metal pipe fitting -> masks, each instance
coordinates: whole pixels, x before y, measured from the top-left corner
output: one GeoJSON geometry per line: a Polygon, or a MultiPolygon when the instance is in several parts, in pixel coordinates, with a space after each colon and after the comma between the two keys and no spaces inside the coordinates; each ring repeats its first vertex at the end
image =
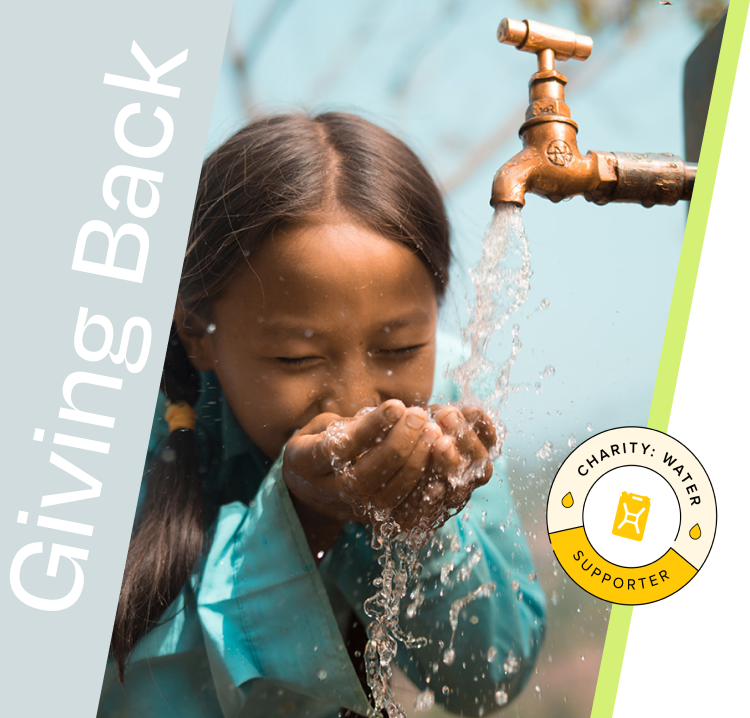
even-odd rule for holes
{"type": "Polygon", "coordinates": [[[577,59],[582,61],[589,57],[593,46],[591,38],[570,31],[526,20],[521,22],[505,18],[499,25],[498,38],[500,42],[513,45],[520,50],[537,54],[538,70],[531,78],[529,85],[529,105],[519,133],[524,149],[497,171],[493,184],[491,205],[508,202],[524,206],[527,191],[542,196],[556,202],[578,194],[595,203],[624,202],[640,203],[647,208],[656,204],[674,205],[679,200],[691,198],[697,165],[683,162],[679,157],[667,154],[640,154],[591,152],[581,156],[577,143],[578,126],[572,119],[565,97],[566,78],[555,70],[555,60],[577,59]]]}
{"type": "Polygon", "coordinates": [[[671,154],[596,153],[613,168],[617,179],[613,182],[603,182],[594,190],[584,194],[586,199],[597,204],[605,204],[611,202],[637,202],[648,208],[655,205],[675,205],[679,200],[691,200],[697,165],[693,163],[686,163],[682,159],[671,154]]]}

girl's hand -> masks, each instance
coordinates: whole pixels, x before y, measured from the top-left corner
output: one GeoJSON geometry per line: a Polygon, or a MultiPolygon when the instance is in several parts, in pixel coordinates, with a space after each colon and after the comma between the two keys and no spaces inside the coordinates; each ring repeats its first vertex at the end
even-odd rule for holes
{"type": "Polygon", "coordinates": [[[297,433],[288,443],[284,454],[283,475],[289,490],[296,499],[321,514],[342,521],[357,519],[352,507],[353,503],[370,503],[377,508],[393,509],[408,496],[420,481],[430,460],[431,446],[443,433],[436,424],[428,421],[427,413],[419,407],[407,408],[399,400],[389,400],[364,415],[342,421],[342,417],[331,413],[319,415],[297,433]],[[338,468],[350,464],[349,470],[334,472],[334,462],[338,468]],[[335,422],[342,422],[333,432],[328,429],[335,422]]]}
{"type": "Polygon", "coordinates": [[[342,499],[341,475],[334,473],[333,462],[341,463],[355,460],[370,448],[385,443],[384,438],[396,426],[401,426],[395,435],[404,434],[406,408],[401,401],[390,400],[368,413],[347,421],[334,433],[327,431],[331,424],[343,420],[338,414],[328,413],[317,416],[290,439],[284,452],[282,473],[313,555],[319,559],[335,543],[346,521],[364,519],[355,514],[351,504],[342,499]]]}
{"type": "Polygon", "coordinates": [[[433,445],[430,466],[415,489],[394,511],[394,516],[402,528],[409,529],[423,521],[432,526],[436,520],[447,518],[446,510],[460,511],[470,498],[475,489],[487,483],[493,474],[493,467],[488,454],[498,440],[493,422],[481,408],[474,406],[459,409],[453,406],[432,406],[428,407],[435,413],[435,419],[443,434],[433,445]]]}
{"type": "Polygon", "coordinates": [[[390,509],[403,529],[409,530],[423,519],[430,521],[444,513],[446,509],[461,509],[474,489],[488,481],[493,473],[488,451],[497,441],[492,421],[477,407],[469,407],[460,411],[454,407],[429,407],[436,412],[436,422],[430,421],[426,411],[417,407],[407,408],[398,400],[389,400],[373,411],[342,423],[333,433],[327,429],[335,421],[342,421],[338,414],[319,415],[289,441],[284,458],[284,478],[294,498],[319,514],[341,522],[365,518],[354,514],[352,504],[369,504],[378,509],[390,509]],[[333,472],[333,461],[338,467],[347,466],[345,471],[333,472]]]}

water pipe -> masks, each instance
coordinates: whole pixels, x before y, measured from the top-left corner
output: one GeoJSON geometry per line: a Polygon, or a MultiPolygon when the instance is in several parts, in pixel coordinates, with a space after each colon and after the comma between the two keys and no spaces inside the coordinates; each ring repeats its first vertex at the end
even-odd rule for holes
{"type": "Polygon", "coordinates": [[[555,69],[555,62],[573,58],[584,62],[591,54],[593,43],[592,38],[530,20],[518,21],[504,18],[498,29],[498,41],[537,55],[538,67],[529,84],[529,106],[519,134],[523,142],[523,149],[497,172],[494,179],[490,204],[494,206],[502,202],[524,206],[527,191],[542,196],[554,202],[581,194],[586,200],[602,205],[611,202],[640,203],[647,208],[657,204],[672,205],[691,198],[697,165],[670,154],[638,154],[589,151],[586,155],[581,155],[577,143],[578,126],[572,119],[564,94],[567,79],[555,69]]]}

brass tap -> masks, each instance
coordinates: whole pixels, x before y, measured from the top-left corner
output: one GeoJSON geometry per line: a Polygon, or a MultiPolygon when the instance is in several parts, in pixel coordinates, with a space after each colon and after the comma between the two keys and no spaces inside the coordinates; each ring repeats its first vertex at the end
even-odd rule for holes
{"type": "Polygon", "coordinates": [[[641,154],[590,152],[581,156],[577,143],[578,126],[572,119],[564,94],[567,79],[555,69],[555,61],[573,58],[584,62],[591,54],[593,43],[591,38],[563,29],[528,20],[518,21],[507,19],[502,20],[498,29],[498,41],[538,55],[538,70],[531,78],[529,85],[529,106],[519,134],[523,142],[523,149],[496,173],[493,184],[491,206],[507,201],[524,207],[526,192],[543,196],[554,202],[581,194],[589,201],[599,204],[614,202],[637,202],[647,207],[657,204],[674,205],[679,199],[691,199],[697,166],[670,154],[641,154]]]}

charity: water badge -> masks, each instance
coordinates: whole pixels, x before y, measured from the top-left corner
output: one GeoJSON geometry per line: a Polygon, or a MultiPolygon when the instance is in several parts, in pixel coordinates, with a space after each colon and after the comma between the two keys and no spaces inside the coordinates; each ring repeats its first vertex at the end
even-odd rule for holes
{"type": "Polygon", "coordinates": [[[561,466],[550,488],[547,511],[547,525],[551,543],[557,559],[570,578],[590,594],[609,602],[626,605],[641,605],[664,599],[685,586],[699,571],[709,554],[715,536],[717,516],[715,496],[708,475],[696,457],[680,442],[661,432],[641,427],[622,427],[597,434],[575,449],[561,466]]]}

